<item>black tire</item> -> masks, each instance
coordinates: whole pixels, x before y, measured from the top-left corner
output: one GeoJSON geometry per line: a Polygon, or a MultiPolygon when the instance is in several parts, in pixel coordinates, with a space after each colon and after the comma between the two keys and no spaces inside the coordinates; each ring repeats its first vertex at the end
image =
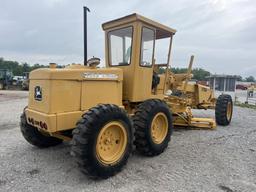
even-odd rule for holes
{"type": "Polygon", "coordinates": [[[231,95],[223,94],[219,96],[216,103],[215,112],[215,116],[217,124],[220,125],[226,126],[230,124],[232,118],[233,110],[233,104],[231,95]],[[228,106],[230,102],[232,108],[231,111],[231,115],[229,118],[227,114],[228,112],[228,106]]]}
{"type": "Polygon", "coordinates": [[[31,144],[37,147],[41,148],[45,148],[53,146],[55,146],[62,143],[63,141],[63,140],[53,137],[44,135],[36,128],[32,126],[27,123],[25,114],[24,111],[20,118],[20,127],[23,137],[31,144]]]}
{"type": "Polygon", "coordinates": [[[172,122],[172,116],[169,108],[165,102],[161,100],[155,99],[150,99],[140,104],[137,109],[133,118],[133,120],[135,131],[135,144],[137,151],[144,155],[149,156],[155,156],[161,154],[167,147],[170,140],[173,129],[172,122]],[[151,125],[152,121],[156,114],[157,114],[160,112],[164,113],[167,118],[168,122],[168,131],[166,136],[162,143],[158,144],[157,144],[153,141],[150,129],[151,129],[151,125]]]}
{"type": "Polygon", "coordinates": [[[120,172],[124,165],[126,165],[128,158],[132,151],[132,144],[133,140],[132,125],[130,120],[128,116],[124,110],[115,105],[109,104],[101,104],[92,108],[83,115],[81,119],[77,123],[77,127],[73,131],[73,135],[71,153],[76,159],[79,166],[84,174],[94,179],[105,179],[116,174],[116,173],[120,172]],[[127,135],[127,144],[122,156],[118,161],[113,164],[105,164],[100,161],[97,157],[96,146],[98,136],[102,128],[108,123],[113,121],[117,121],[122,124],[126,131],[127,135]]]}

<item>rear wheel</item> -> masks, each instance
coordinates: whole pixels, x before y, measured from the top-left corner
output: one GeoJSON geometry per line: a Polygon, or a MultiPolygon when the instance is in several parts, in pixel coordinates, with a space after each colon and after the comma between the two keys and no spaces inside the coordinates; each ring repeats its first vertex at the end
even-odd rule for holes
{"type": "Polygon", "coordinates": [[[115,105],[108,104],[104,105],[103,104],[92,108],[82,116],[81,120],[79,120],[77,124],[77,128],[73,132],[73,136],[71,153],[75,156],[79,165],[84,173],[93,178],[107,178],[119,172],[126,163],[131,152],[132,148],[132,126],[129,118],[124,110],[115,105]]]}
{"type": "Polygon", "coordinates": [[[233,104],[231,96],[226,94],[223,94],[219,96],[216,103],[215,111],[215,115],[216,121],[218,125],[223,125],[225,126],[230,124],[232,118],[233,110],[233,104]]]}
{"type": "Polygon", "coordinates": [[[150,99],[140,104],[137,109],[133,118],[134,125],[135,131],[135,141],[136,149],[141,153],[148,156],[154,156],[159,154],[163,152],[167,147],[170,140],[171,135],[172,131],[172,117],[169,108],[166,103],[160,100],[156,99],[150,99]]]}
{"type": "Polygon", "coordinates": [[[54,137],[49,136],[40,132],[37,128],[32,126],[27,123],[25,113],[23,113],[20,118],[21,118],[20,124],[20,128],[23,136],[29,143],[40,148],[45,148],[58,145],[59,144],[63,142],[62,140],[54,137]]]}

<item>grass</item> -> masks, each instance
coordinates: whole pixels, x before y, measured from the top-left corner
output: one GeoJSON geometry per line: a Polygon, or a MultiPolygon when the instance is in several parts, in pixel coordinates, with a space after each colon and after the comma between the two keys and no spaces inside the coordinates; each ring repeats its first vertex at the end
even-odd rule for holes
{"type": "Polygon", "coordinates": [[[235,105],[236,106],[244,108],[248,108],[256,110],[256,105],[252,105],[239,102],[236,102],[235,105]]]}

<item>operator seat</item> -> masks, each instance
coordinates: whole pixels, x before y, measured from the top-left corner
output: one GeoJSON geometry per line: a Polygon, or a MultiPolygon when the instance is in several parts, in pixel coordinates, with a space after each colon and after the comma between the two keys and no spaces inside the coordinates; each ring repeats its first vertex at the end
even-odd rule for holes
{"type": "Polygon", "coordinates": [[[156,72],[154,70],[153,72],[152,85],[152,90],[157,88],[157,86],[160,82],[160,78],[156,72]]]}

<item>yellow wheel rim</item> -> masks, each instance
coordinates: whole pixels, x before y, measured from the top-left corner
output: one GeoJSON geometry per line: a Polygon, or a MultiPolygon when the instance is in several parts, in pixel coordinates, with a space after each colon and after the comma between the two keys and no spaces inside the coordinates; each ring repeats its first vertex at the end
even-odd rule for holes
{"type": "Polygon", "coordinates": [[[107,124],[102,128],[98,136],[96,146],[96,154],[98,159],[101,163],[109,165],[117,163],[122,157],[126,148],[127,144],[127,133],[125,127],[119,122],[115,121],[107,124]]]}
{"type": "Polygon", "coordinates": [[[228,102],[227,109],[227,119],[230,120],[232,115],[232,103],[230,102],[228,102]]]}
{"type": "Polygon", "coordinates": [[[168,132],[168,120],[165,114],[163,113],[157,113],[153,119],[152,121],[151,128],[151,133],[152,139],[154,143],[159,144],[163,142],[166,137],[166,136],[168,132]]]}

